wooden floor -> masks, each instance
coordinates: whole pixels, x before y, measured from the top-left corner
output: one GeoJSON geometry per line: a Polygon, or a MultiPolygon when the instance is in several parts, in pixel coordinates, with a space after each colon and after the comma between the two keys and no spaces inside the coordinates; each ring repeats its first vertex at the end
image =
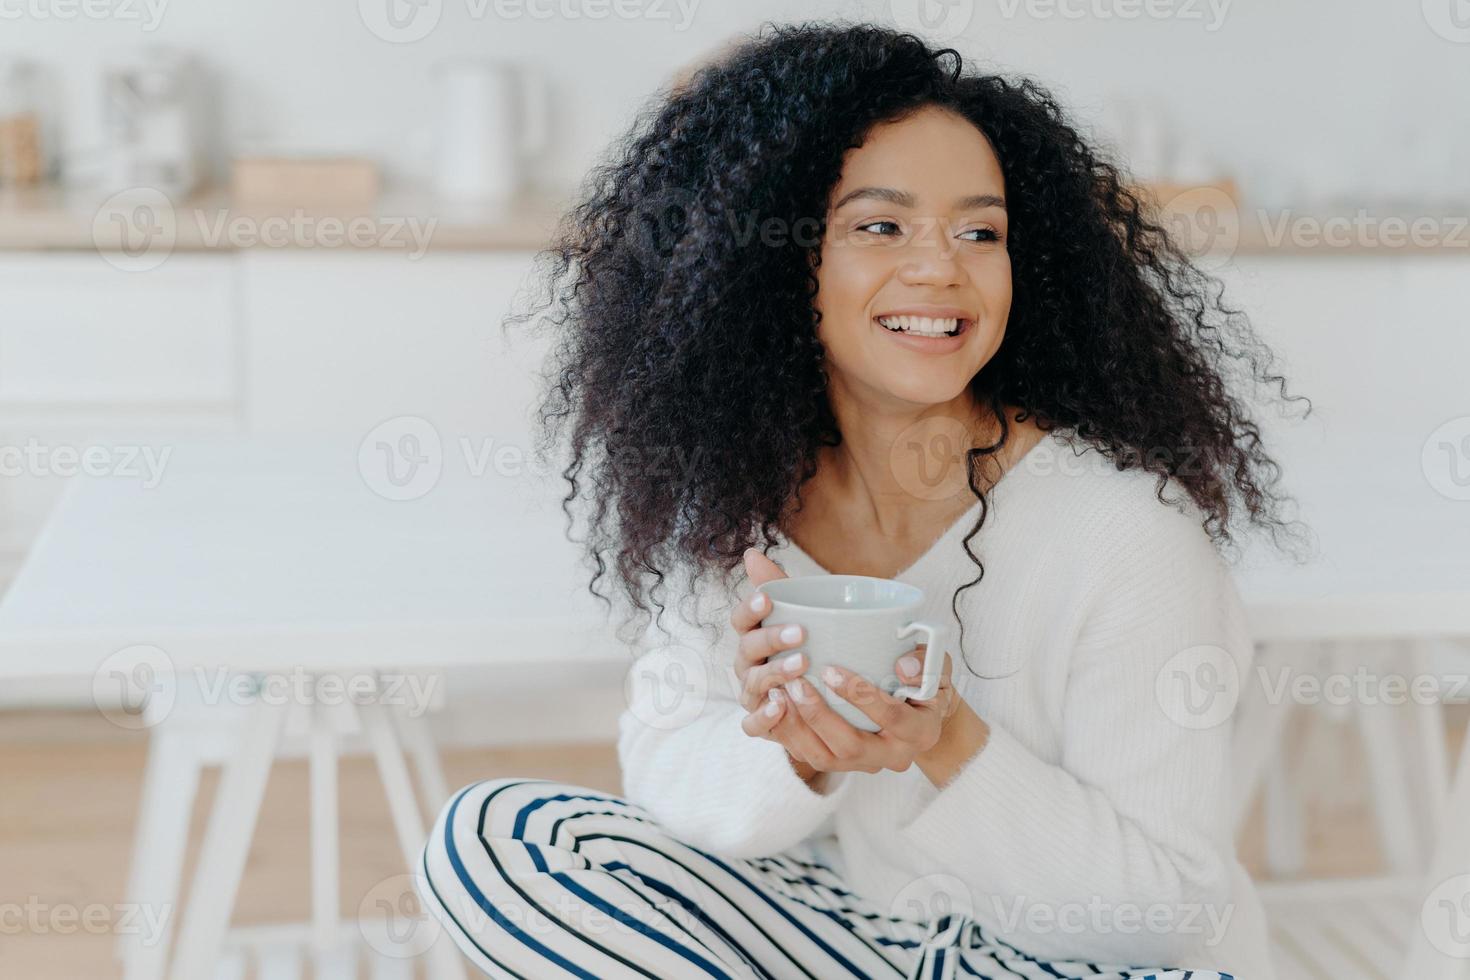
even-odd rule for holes
{"type": "MultiPolygon", "coordinates": [[[[95,713],[24,713],[0,713],[0,912],[0,978],[7,980],[110,980],[121,975],[114,958],[113,907],[122,903],[147,742],[139,734],[120,731],[95,713]],[[89,931],[63,917],[74,911],[108,920],[89,931]],[[18,904],[28,921],[18,934],[13,931],[18,904]],[[42,927],[32,932],[37,915],[42,927]]],[[[236,909],[235,924],[308,920],[307,771],[303,762],[289,761],[275,765],[236,909]]],[[[354,913],[369,888],[404,871],[376,770],[367,758],[344,759],[340,776],[344,914],[354,913]]],[[[620,788],[614,745],[600,744],[551,748],[445,751],[444,764],[451,789],[490,775],[531,775],[565,780],[617,793],[620,788]]],[[[207,773],[195,817],[189,861],[200,840],[217,773],[207,773]]]]}
{"type": "MultiPolygon", "coordinates": [[[[33,980],[104,980],[118,976],[109,924],[123,896],[146,744],[141,733],[122,732],[93,713],[23,712],[0,715],[0,912],[18,906],[25,911],[26,924],[17,934],[13,910],[0,919],[0,977],[33,980]],[[102,922],[88,930],[61,915],[96,915],[102,922]]],[[[281,762],[274,768],[234,919],[236,924],[308,919],[307,779],[304,762],[281,762]]],[[[354,913],[363,895],[377,883],[403,872],[380,782],[368,759],[346,759],[341,770],[343,913],[354,913]]],[[[443,759],[451,788],[491,775],[527,775],[561,779],[617,793],[620,788],[614,745],[592,744],[566,747],[448,750],[443,759]]],[[[1332,813],[1309,813],[1308,870],[1309,875],[1368,875],[1381,869],[1363,788],[1350,758],[1336,763],[1342,770],[1320,773],[1337,789],[1327,798],[1332,813]]],[[[1260,867],[1260,814],[1255,815],[1241,840],[1242,859],[1254,872],[1260,867]]],[[[199,839],[216,777],[208,773],[195,816],[190,861],[199,839]]]]}

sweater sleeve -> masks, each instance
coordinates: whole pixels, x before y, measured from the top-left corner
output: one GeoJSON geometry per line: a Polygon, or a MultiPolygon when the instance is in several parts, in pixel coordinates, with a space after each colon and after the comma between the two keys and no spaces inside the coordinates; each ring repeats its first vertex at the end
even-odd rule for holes
{"type": "MultiPolygon", "coordinates": [[[[619,718],[618,750],[625,797],[643,807],[671,835],[691,845],[733,858],[775,855],[800,843],[813,833],[839,805],[851,783],[850,773],[827,773],[821,791],[813,790],[793,769],[784,747],[775,741],[749,736],[740,727],[746,711],[739,701],[734,663],[738,640],[729,622],[729,595],[713,615],[719,637],[711,644],[705,631],[683,618],[672,603],[664,615],[671,637],[651,623],[625,686],[627,706],[619,718]]],[[[700,607],[716,596],[715,589],[701,589],[694,598],[700,607]]],[[[742,585],[735,593],[741,597],[751,590],[742,585]]]]}
{"type": "Polygon", "coordinates": [[[1230,913],[1233,851],[1229,778],[1230,714],[1253,652],[1243,608],[1227,569],[1197,521],[1163,507],[1131,540],[1095,554],[1096,582],[1087,592],[1059,706],[1060,759],[1044,760],[1010,731],[992,724],[988,741],[900,831],[909,846],[950,867],[975,896],[974,919],[994,935],[1016,937],[1033,956],[1167,966],[1199,950],[1206,924],[1230,913]]]}

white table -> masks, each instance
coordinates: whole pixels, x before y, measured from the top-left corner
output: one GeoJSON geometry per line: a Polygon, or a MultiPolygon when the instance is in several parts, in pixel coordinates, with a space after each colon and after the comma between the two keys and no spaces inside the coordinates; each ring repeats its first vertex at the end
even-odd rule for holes
{"type": "MultiPolygon", "coordinates": [[[[581,664],[629,659],[630,652],[612,639],[602,607],[588,593],[577,546],[566,540],[557,484],[493,464],[480,476],[471,475],[457,446],[446,446],[440,481],[416,499],[390,500],[376,491],[399,492],[373,469],[371,448],[364,471],[356,441],[263,444],[243,439],[182,442],[175,435],[149,444],[173,447],[162,480],[154,489],[124,477],[75,478],[0,607],[0,677],[71,677],[107,688],[146,664],[141,684],[154,687],[152,704],[136,721],[154,726],[129,899],[171,911],[178,897],[185,839],[203,748],[215,742],[226,762],[174,951],[172,976],[180,980],[207,978],[219,960],[270,765],[292,729],[304,733],[311,767],[313,939],[322,976],[339,942],[335,764],[342,739],[358,729],[378,761],[404,857],[411,868],[425,835],[423,812],[433,813],[449,794],[421,716],[380,702],[256,697],[200,706],[201,690],[182,679],[245,675],[274,677],[288,693],[293,679],[335,674],[356,679],[459,664],[574,670],[581,664]],[[415,794],[402,749],[416,762],[419,792],[415,794]]],[[[124,949],[128,977],[162,977],[170,953],[165,942],[124,949]]],[[[459,974],[458,954],[443,940],[434,947],[436,977],[459,974]]]]}

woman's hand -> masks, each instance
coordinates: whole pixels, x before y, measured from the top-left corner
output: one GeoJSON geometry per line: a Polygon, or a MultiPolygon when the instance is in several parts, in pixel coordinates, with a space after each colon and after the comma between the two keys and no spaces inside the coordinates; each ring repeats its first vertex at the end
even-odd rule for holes
{"type": "MultiPolygon", "coordinates": [[[[766,732],[753,730],[750,723],[753,717],[779,723],[784,710],[781,700],[786,682],[807,668],[806,656],[799,654],[789,654],[789,663],[780,656],[783,651],[800,645],[806,633],[797,625],[762,627],[761,620],[771,611],[771,603],[764,593],[756,591],[731,612],[731,624],[740,639],[734,668],[740,685],[740,703],[752,714],[743,719],[742,726],[748,735],[761,736],[766,732]],[[774,715],[765,715],[761,712],[773,703],[778,709],[774,715]]],[[[755,587],[769,581],[787,577],[779,565],[752,548],[744,553],[747,576],[755,587]]],[[[818,773],[801,759],[792,754],[791,761],[798,774],[810,783],[818,773]]]]}
{"type": "MultiPolygon", "coordinates": [[[[933,699],[920,701],[895,698],[856,674],[833,666],[834,690],[879,725],[878,732],[864,732],[837,714],[800,674],[807,668],[805,655],[795,653],[791,671],[776,653],[802,643],[803,631],[783,635],[788,626],[759,627],[760,620],[771,610],[765,594],[758,592],[734,611],[730,621],[741,637],[735,670],[741,682],[741,703],[750,713],[741,722],[745,733],[782,743],[802,776],[810,781],[808,772],[907,770],[921,753],[933,748],[960,701],[951,684],[952,660],[946,652],[939,689],[933,699]]],[[[786,576],[779,566],[751,548],[745,555],[747,575],[755,585],[786,576]]],[[[907,685],[918,686],[927,649],[921,644],[894,665],[900,680],[907,685]]]]}

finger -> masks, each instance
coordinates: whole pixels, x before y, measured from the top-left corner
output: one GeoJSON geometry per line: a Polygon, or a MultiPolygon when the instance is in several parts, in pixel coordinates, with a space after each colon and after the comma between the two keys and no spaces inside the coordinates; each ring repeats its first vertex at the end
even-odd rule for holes
{"type": "Polygon", "coordinates": [[[835,711],[812,685],[802,677],[788,683],[787,690],[794,711],[835,758],[849,760],[864,757],[869,751],[875,751],[882,740],[879,736],[858,729],[835,711]]]}
{"type": "Polygon", "coordinates": [[[836,666],[824,668],[822,680],[824,685],[857,708],[878,725],[880,732],[902,739],[907,736],[917,722],[913,708],[904,701],[889,694],[860,675],[836,666]]]}
{"type": "Polygon", "coordinates": [[[753,737],[766,737],[771,734],[786,712],[786,699],[779,694],[774,697],[765,697],[758,709],[749,713],[742,719],[741,726],[745,733],[753,737]]]}
{"type": "Polygon", "coordinates": [[[768,581],[788,577],[779,564],[765,555],[754,547],[746,549],[743,558],[747,576],[752,586],[758,586],[768,581]]]}
{"type": "Polygon", "coordinates": [[[745,672],[741,693],[742,703],[751,709],[759,699],[766,697],[771,689],[779,687],[795,676],[799,676],[807,669],[808,663],[804,654],[798,652],[777,657],[772,662],[754,666],[745,672]]]}
{"type": "Polygon", "coordinates": [[[769,599],[763,592],[756,591],[731,611],[730,622],[736,632],[742,634],[756,626],[771,611],[771,604],[769,599]]]}
{"type": "MultiPolygon", "coordinates": [[[[915,650],[899,659],[895,665],[895,671],[902,684],[906,686],[921,687],[925,663],[927,659],[927,645],[920,644],[915,650]]],[[[952,658],[946,651],[940,679],[939,688],[950,685],[952,678],[952,658]]]]}
{"type": "Polygon", "coordinates": [[[831,771],[836,765],[836,759],[826,744],[806,723],[797,711],[788,689],[783,688],[778,696],[783,701],[783,709],[770,737],[781,743],[793,757],[820,771],[831,771]]]}
{"type": "Polygon", "coordinates": [[[796,623],[753,628],[741,636],[738,646],[738,655],[749,667],[762,663],[785,650],[800,646],[804,640],[804,629],[796,623]]]}
{"type": "Polygon", "coordinates": [[[740,604],[731,613],[731,624],[739,632],[744,632],[759,622],[770,610],[770,599],[757,590],[765,582],[788,577],[778,564],[753,548],[747,548],[744,554],[744,565],[748,582],[757,589],[746,601],[740,604]]]}

